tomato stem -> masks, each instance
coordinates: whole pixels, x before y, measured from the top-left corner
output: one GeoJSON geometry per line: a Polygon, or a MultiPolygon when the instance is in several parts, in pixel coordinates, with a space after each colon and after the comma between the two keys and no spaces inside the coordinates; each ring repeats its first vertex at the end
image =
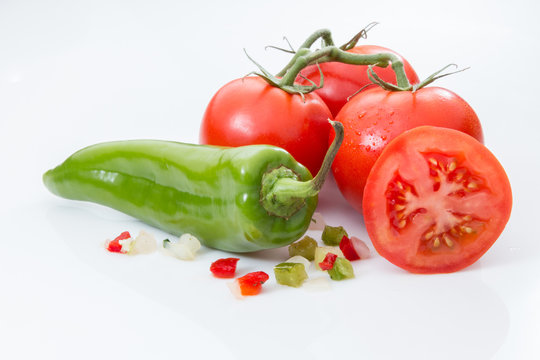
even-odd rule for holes
{"type": "MultiPolygon", "coordinates": [[[[257,66],[262,73],[256,73],[263,78],[270,84],[280,88],[288,93],[305,94],[322,87],[323,77],[321,73],[321,84],[302,85],[294,84],[301,70],[308,66],[328,62],[338,62],[356,65],[373,65],[381,67],[391,66],[396,76],[397,87],[394,85],[393,90],[411,90],[412,88],[406,75],[403,62],[397,55],[390,53],[366,54],[357,54],[346,51],[354,46],[360,38],[364,37],[368,30],[372,28],[377,23],[372,23],[357,34],[348,42],[340,47],[336,47],[333,42],[330,31],[326,29],[322,29],[315,32],[306,39],[286,66],[275,76],[272,75],[260,65],[250,58],[257,66]],[[309,49],[317,39],[322,39],[323,44],[322,48],[314,51],[309,49]]],[[[376,83],[384,87],[386,83],[373,80],[376,83]]]]}
{"type": "Polygon", "coordinates": [[[297,58],[295,62],[287,71],[279,82],[281,86],[293,86],[296,79],[301,70],[307,66],[324,62],[334,61],[348,64],[361,65],[373,65],[381,67],[387,67],[390,63],[396,75],[397,89],[402,90],[410,90],[411,86],[405,72],[403,63],[397,55],[390,53],[364,54],[357,54],[348,52],[334,46],[329,46],[312,52],[303,51],[297,58]]]}

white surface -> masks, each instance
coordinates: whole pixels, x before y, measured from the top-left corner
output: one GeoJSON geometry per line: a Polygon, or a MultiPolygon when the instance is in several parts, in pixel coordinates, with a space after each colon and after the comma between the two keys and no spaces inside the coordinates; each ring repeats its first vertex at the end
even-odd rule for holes
{"type": "MultiPolygon", "coordinates": [[[[0,217],[3,231],[0,247],[0,359],[204,359],[298,358],[321,359],[343,356],[368,359],[540,359],[540,244],[537,228],[540,164],[537,58],[539,54],[537,17],[540,7],[536,1],[386,1],[382,2],[260,1],[183,3],[178,1],[0,1],[0,152],[2,156],[0,217]],[[378,256],[355,264],[356,280],[330,283],[330,290],[318,292],[277,286],[271,278],[260,296],[240,301],[231,296],[225,282],[208,276],[209,262],[227,254],[205,249],[194,262],[183,262],[158,254],[128,258],[105,252],[100,246],[105,239],[122,231],[146,229],[162,240],[166,235],[128,217],[97,205],[70,202],[50,195],[41,184],[41,174],[83,146],[105,140],[154,137],[196,143],[200,118],[212,94],[225,83],[254,70],[241,48],[276,73],[288,59],[286,55],[263,49],[268,44],[284,46],[283,35],[297,46],[315,29],[329,27],[340,44],[371,21],[378,21],[367,42],[390,47],[406,56],[422,78],[450,62],[472,69],[437,82],[461,95],[473,106],[483,123],[487,145],[507,169],[514,191],[514,212],[501,238],[479,262],[462,272],[446,275],[422,276],[405,273],[378,256]]],[[[320,206],[328,222],[344,224],[352,234],[366,239],[361,218],[337,194],[332,182],[324,190],[320,206]]],[[[242,272],[262,269],[270,273],[273,265],[286,257],[283,249],[241,257],[239,268],[242,272]]]]}

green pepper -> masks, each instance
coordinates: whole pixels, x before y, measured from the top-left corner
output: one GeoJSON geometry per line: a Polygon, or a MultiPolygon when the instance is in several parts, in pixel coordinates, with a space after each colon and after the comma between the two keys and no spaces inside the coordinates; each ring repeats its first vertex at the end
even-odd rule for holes
{"type": "Polygon", "coordinates": [[[313,178],[308,170],[283,149],[268,145],[257,145],[229,148],[155,140],[136,140],[101,143],[79,150],[57,167],[46,172],[43,177],[44,184],[51,192],[64,198],[94,202],[110,207],[132,216],[174,235],[189,233],[197,237],[205,246],[232,252],[248,252],[285,246],[293,242],[303,235],[308,228],[318,200],[317,196],[330,169],[332,161],[343,139],[343,128],[340,123],[331,121],[337,135],[329,149],[319,173],[313,178]]]}

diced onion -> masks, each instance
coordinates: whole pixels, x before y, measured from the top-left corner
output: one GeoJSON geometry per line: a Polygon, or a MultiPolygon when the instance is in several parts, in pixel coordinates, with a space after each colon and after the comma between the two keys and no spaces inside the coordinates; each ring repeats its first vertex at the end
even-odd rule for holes
{"type": "Polygon", "coordinates": [[[163,245],[164,249],[168,250],[169,254],[181,260],[192,260],[195,258],[196,252],[200,249],[201,245],[197,238],[190,234],[183,234],[176,242],[164,241],[163,245]]]}
{"type": "Polygon", "coordinates": [[[184,233],[186,234],[181,235],[178,241],[180,243],[184,244],[194,253],[195,253],[201,248],[201,244],[199,240],[194,236],[188,233],[184,233]]]}
{"type": "Polygon", "coordinates": [[[354,236],[350,238],[353,247],[361,259],[365,259],[370,257],[370,251],[368,247],[365,243],[365,242],[358,238],[354,236]]]}
{"type": "Polygon", "coordinates": [[[133,244],[130,250],[130,254],[149,254],[155,252],[157,248],[156,240],[153,235],[143,230],[141,230],[138,235],[134,240],[133,244]]]}
{"type": "Polygon", "coordinates": [[[227,285],[232,294],[238,299],[244,299],[244,297],[241,293],[240,285],[239,284],[237,280],[233,280],[235,281],[228,282],[227,285]]]}
{"type": "Polygon", "coordinates": [[[306,271],[306,273],[309,269],[311,264],[311,262],[304,257],[299,255],[295,255],[297,256],[294,256],[285,261],[285,262],[290,263],[299,263],[303,264],[306,271]]]}

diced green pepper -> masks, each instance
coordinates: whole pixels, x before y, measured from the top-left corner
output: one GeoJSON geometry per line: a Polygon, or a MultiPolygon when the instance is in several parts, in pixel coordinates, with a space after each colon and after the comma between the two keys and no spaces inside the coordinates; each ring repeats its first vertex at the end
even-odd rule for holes
{"type": "Polygon", "coordinates": [[[328,270],[329,277],[333,280],[343,280],[345,279],[354,278],[354,273],[353,268],[351,264],[347,259],[340,257],[339,256],[336,260],[332,269],[328,270]]]}
{"type": "Polygon", "coordinates": [[[342,226],[334,227],[326,225],[323,231],[322,236],[322,240],[325,245],[332,246],[339,246],[340,243],[344,235],[345,236],[349,237],[348,236],[347,232],[345,230],[342,226]]]}
{"type": "Polygon", "coordinates": [[[289,263],[285,262],[279,264],[274,267],[274,271],[277,283],[288,286],[295,287],[300,287],[303,283],[308,277],[303,264],[299,263],[289,263]]]}
{"type": "Polygon", "coordinates": [[[302,256],[310,261],[314,260],[315,252],[316,247],[317,249],[317,243],[312,237],[306,236],[298,241],[290,245],[288,249],[290,257],[297,256],[302,256]]]}

